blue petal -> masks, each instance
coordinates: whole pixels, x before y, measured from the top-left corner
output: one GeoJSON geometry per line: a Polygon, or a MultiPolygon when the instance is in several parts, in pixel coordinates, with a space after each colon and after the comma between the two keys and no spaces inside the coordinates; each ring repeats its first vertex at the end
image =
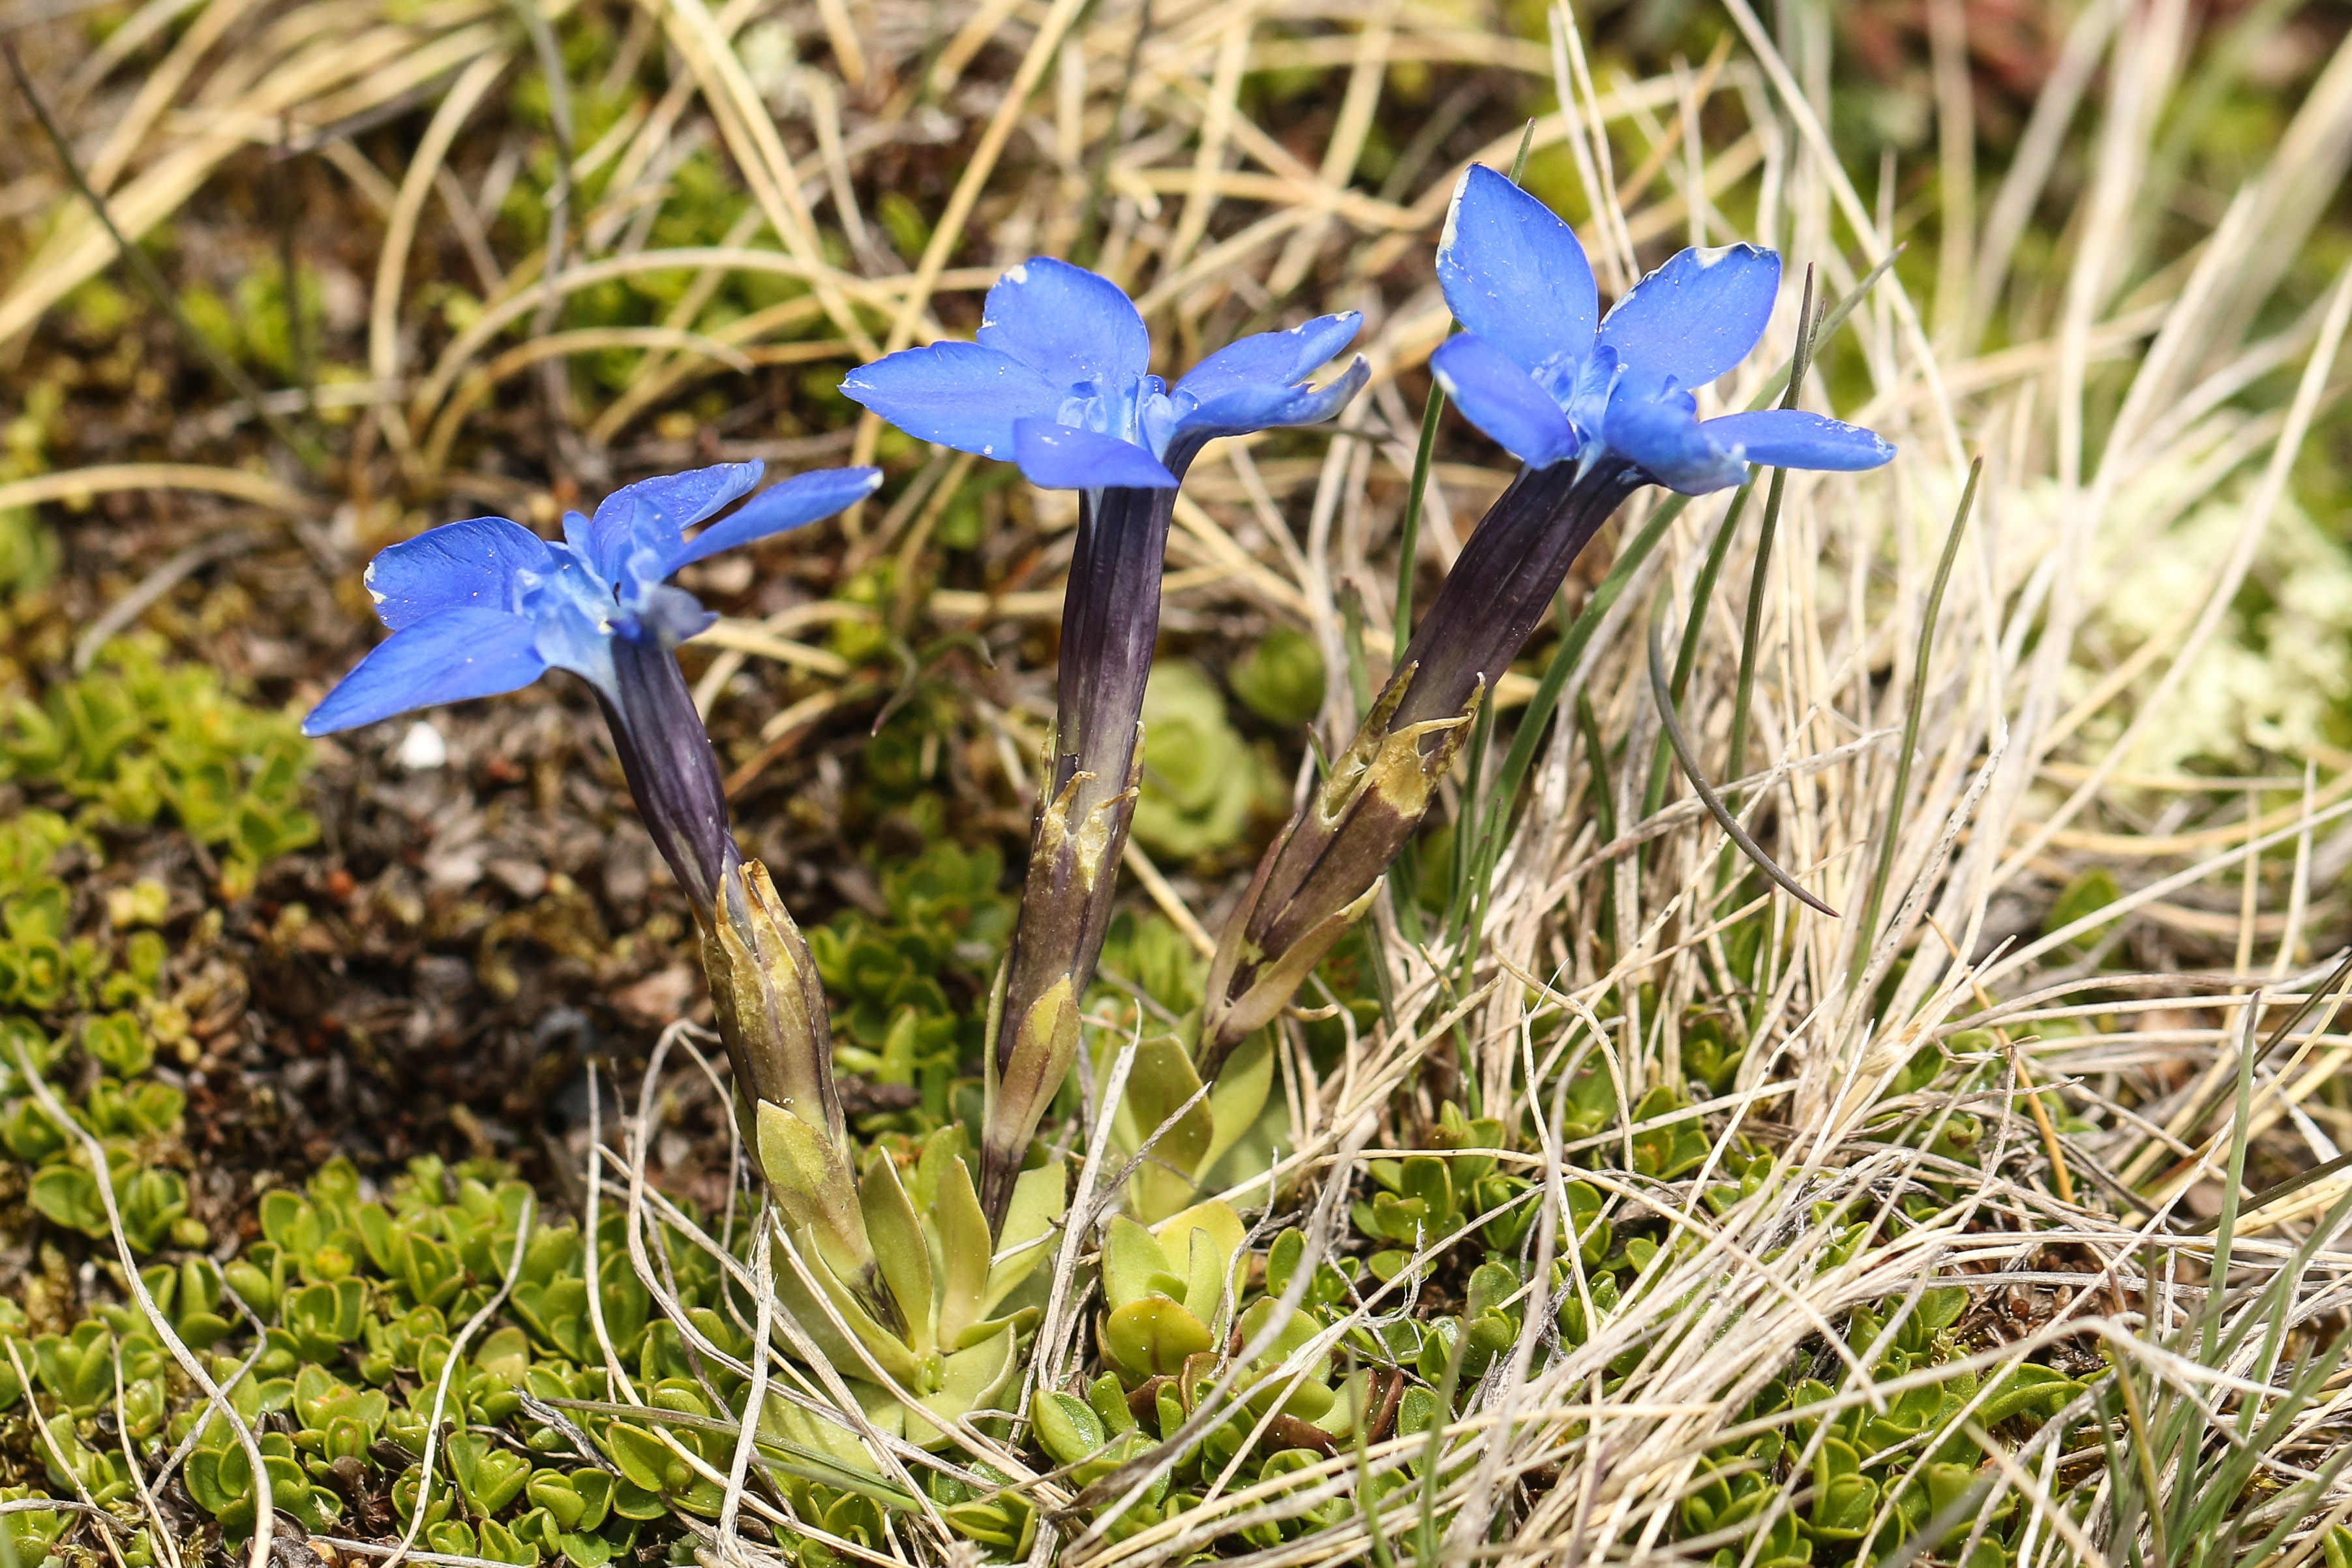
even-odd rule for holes
{"type": "Polygon", "coordinates": [[[520,605],[517,573],[549,570],[549,550],[545,542],[520,524],[505,518],[488,517],[460,521],[436,527],[381,552],[369,565],[363,581],[384,624],[396,632],[439,612],[463,606],[516,611],[520,605]]]}
{"type": "Polygon", "coordinates": [[[756,461],[720,465],[642,480],[610,494],[597,508],[590,527],[589,560],[600,574],[617,584],[630,569],[631,558],[640,551],[652,551],[656,563],[669,559],[676,552],[684,529],[705,521],[756,487],[764,467],[756,461]]]}
{"type": "Polygon", "coordinates": [[[1598,342],[1617,351],[1628,367],[1628,383],[1648,392],[1670,377],[1685,388],[1703,387],[1744,360],[1762,334],[1772,312],[1781,271],[1777,253],[1744,243],[1722,247],[1684,249],[1635,285],[1612,310],[1599,328],[1598,342]]]}
{"type": "Polygon", "coordinates": [[[1676,393],[1657,400],[1621,396],[1610,403],[1605,422],[1605,439],[1610,449],[1645,470],[1655,481],[1682,493],[1698,495],[1737,484],[1745,477],[1746,464],[1717,444],[1706,426],[1696,421],[1688,394],[1676,393]]]}
{"type": "Polygon", "coordinates": [[[1150,342],[1143,321],[1124,292],[1106,279],[1064,261],[1040,257],[1009,269],[986,296],[977,342],[1019,360],[1057,389],[1074,391],[1089,384],[1105,394],[1131,385],[1149,369],[1150,342]]]}
{"type": "Polygon", "coordinates": [[[1202,399],[1181,414],[1171,431],[1196,441],[1271,428],[1318,423],[1335,416],[1369,381],[1369,363],[1358,355],[1341,374],[1319,388],[1273,383],[1244,384],[1232,386],[1202,399]]]}
{"type": "Polygon", "coordinates": [[[880,470],[872,467],[816,470],[794,476],[760,493],[734,514],[716,523],[686,543],[668,565],[669,571],[719,552],[800,527],[833,514],[872,493],[883,478],[880,470]]]}
{"type": "Polygon", "coordinates": [[[1530,467],[1542,468],[1575,454],[1580,443],[1567,416],[1548,393],[1501,349],[1475,332],[1465,332],[1449,339],[1432,355],[1431,365],[1439,384],[1474,425],[1530,467]]]}
{"type": "Polygon", "coordinates": [[[316,736],[357,727],[418,708],[508,692],[531,683],[548,666],[534,647],[537,630],[532,618],[495,609],[461,606],[443,611],[399,629],[368,654],[303,721],[303,733],[316,736]]]}
{"type": "Polygon", "coordinates": [[[1246,336],[1206,357],[1179,382],[1171,394],[1181,400],[1188,395],[1197,405],[1242,389],[1290,388],[1333,357],[1355,337],[1361,325],[1360,312],[1349,311],[1317,318],[1291,330],[1246,336]]]}
{"type": "Polygon", "coordinates": [[[1464,175],[1454,195],[1437,255],[1436,268],[1447,304],[1463,325],[1502,349],[1518,367],[1532,373],[1549,359],[1569,364],[1582,361],[1592,349],[1598,309],[1596,285],[1589,261],[1571,228],[1537,199],[1493,170],[1475,163],[1464,175]]]}
{"type": "Polygon", "coordinates": [[[917,438],[986,457],[1009,459],[1013,451],[1013,424],[1023,417],[1053,418],[1064,400],[1064,392],[1012,354],[976,344],[946,340],[927,347],[902,351],[854,371],[840,384],[843,394],[917,438]]]}
{"type": "Polygon", "coordinates": [[[1748,461],[1765,466],[1823,470],[1855,471],[1874,468],[1893,459],[1896,449],[1873,431],[1801,410],[1768,410],[1733,415],[1706,422],[1701,428],[1722,448],[1740,451],[1748,461]]]}
{"type": "Polygon", "coordinates": [[[1178,482],[1160,461],[1143,447],[1113,436],[1037,419],[1024,419],[1017,422],[1015,448],[1020,469],[1031,482],[1044,488],[1090,489],[1103,488],[1173,489],[1178,482]]]}

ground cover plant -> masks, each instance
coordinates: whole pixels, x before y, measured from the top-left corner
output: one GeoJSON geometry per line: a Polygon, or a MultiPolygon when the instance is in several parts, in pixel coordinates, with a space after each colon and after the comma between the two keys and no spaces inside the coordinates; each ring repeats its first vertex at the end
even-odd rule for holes
{"type": "Polygon", "coordinates": [[[0,476],[0,1548],[21,1563],[1179,1562],[2352,1563],[2343,1005],[2352,560],[2339,519],[2352,47],[2330,12],[2289,4],[1585,8],[1237,1],[589,6],[131,3],[12,15],[0,295],[10,421],[0,476]]]}

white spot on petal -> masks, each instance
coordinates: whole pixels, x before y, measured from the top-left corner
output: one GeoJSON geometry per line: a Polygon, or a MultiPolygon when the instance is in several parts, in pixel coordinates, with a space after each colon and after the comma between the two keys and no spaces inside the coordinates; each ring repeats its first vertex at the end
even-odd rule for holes
{"type": "Polygon", "coordinates": [[[1462,179],[1458,181],[1450,199],[1438,248],[1441,254],[1450,253],[1456,245],[1459,211],[1469,184],[1470,175],[1466,171],[1462,179]]]}
{"type": "Polygon", "coordinates": [[[1024,263],[1013,266],[1003,274],[1003,280],[1017,285],[1024,285],[1028,281],[1027,266],[1024,263]]]}

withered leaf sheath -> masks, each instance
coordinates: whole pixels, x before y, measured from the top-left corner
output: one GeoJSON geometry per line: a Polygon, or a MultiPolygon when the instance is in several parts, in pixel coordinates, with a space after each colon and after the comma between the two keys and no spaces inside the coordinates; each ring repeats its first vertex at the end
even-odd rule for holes
{"type": "Polygon", "coordinates": [[[991,1058],[979,1196],[992,1229],[1000,1226],[1029,1142],[1074,1061],[1079,1040],[1079,1003],[1093,976],[1110,919],[1118,869],[1134,808],[1140,761],[1141,710],[1159,624],[1160,574],[1176,490],[1113,488],[1082,493],[1080,531],[1066,593],[1051,765],[1034,826],[1031,858],[1008,962],[1008,979],[1000,1030],[991,1058]]]}
{"type": "Polygon", "coordinates": [[[1465,741],[1478,703],[1518,653],[1584,545],[1643,477],[1628,466],[1562,464],[1522,470],[1474,531],[1392,678],[1329,773],[1268,850],[1241,903],[1223,929],[1209,977],[1198,1067],[1205,1080],[1235,1047],[1275,1017],[1314,968],[1368,908],[1385,870],[1415,831],[1439,783],[1465,741]]]}

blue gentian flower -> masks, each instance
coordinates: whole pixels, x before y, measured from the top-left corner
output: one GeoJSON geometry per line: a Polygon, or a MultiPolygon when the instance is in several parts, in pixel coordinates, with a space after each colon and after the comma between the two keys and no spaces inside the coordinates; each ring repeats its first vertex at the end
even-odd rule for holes
{"type": "Polygon", "coordinates": [[[1618,460],[1640,469],[1643,479],[1685,493],[1701,494],[1740,483],[1748,465],[1851,471],[1876,468],[1893,458],[1894,448],[1871,431],[1797,409],[1748,412],[1700,421],[1693,394],[1736,366],[1762,337],[1778,293],[1781,265],[1776,253],[1749,244],[1683,250],[1640,281],[1600,320],[1593,272],[1571,228],[1537,199],[1492,169],[1474,164],[1456,187],[1438,254],[1437,270],[1447,304],[1465,329],[1432,355],[1433,373],[1468,419],[1532,468],[1574,460],[1585,471],[1618,460]]]}
{"type": "Polygon", "coordinates": [[[1305,378],[1347,346],[1361,325],[1357,311],[1322,316],[1292,330],[1247,337],[1206,358],[1171,388],[1149,370],[1150,343],[1139,313],[1117,284],[1063,260],[1039,257],[1011,269],[989,290],[976,342],[946,342],[902,352],[853,372],[842,384],[843,393],[918,438],[1017,464],[1040,487],[1091,490],[1112,487],[1173,489],[1197,450],[1212,437],[1318,422],[1335,414],[1363,384],[1370,370],[1360,356],[1322,388],[1308,387],[1305,378]]]}
{"type": "Polygon", "coordinates": [[[567,512],[562,542],[550,542],[509,518],[482,517],[441,525],[383,551],[368,567],[364,582],[391,636],[375,648],[304,720],[304,732],[315,736],[356,727],[419,708],[519,689],[552,667],[570,669],[616,700],[614,639],[652,637],[672,647],[704,630],[717,617],[665,579],[690,562],[824,518],[871,493],[881,477],[874,468],[820,470],[789,479],[688,541],[683,534],[754,489],[763,468],[755,460],[647,479],[614,492],[590,516],[567,512]]]}
{"type": "Polygon", "coordinates": [[[1779,291],[1780,258],[1751,244],[1682,251],[1639,282],[1601,319],[1592,270],[1570,227],[1503,175],[1474,164],[1457,185],[1435,263],[1445,300],[1464,329],[1432,354],[1434,379],[1471,421],[1524,464],[1472,532],[1352,743],[1279,839],[1227,926],[1212,967],[1196,1062],[1204,1079],[1287,1003],[1299,980],[1359,918],[1383,873],[1416,830],[1482,702],[1552,604],[1576,557],[1623,500],[1648,484],[1698,495],[1742,482],[1749,465],[1857,471],[1885,464],[1895,450],[1873,432],[1793,408],[1699,420],[1694,393],[1738,365],[1763,334],[1779,291]]]}
{"type": "Polygon", "coordinates": [[[874,468],[812,471],[783,481],[689,539],[685,532],[753,490],[764,467],[755,460],[647,479],[614,492],[590,516],[565,514],[562,542],[548,542],[509,518],[486,517],[450,522],[384,549],[369,566],[364,582],[391,633],[305,719],[303,732],[316,736],[357,727],[415,709],[519,689],[554,667],[580,674],[596,689],[646,823],[699,914],[709,917],[724,871],[740,860],[727,826],[716,758],[677,664],[674,648],[716,619],[689,594],[665,582],[681,566],[825,517],[872,492],[881,477],[874,468]]]}

